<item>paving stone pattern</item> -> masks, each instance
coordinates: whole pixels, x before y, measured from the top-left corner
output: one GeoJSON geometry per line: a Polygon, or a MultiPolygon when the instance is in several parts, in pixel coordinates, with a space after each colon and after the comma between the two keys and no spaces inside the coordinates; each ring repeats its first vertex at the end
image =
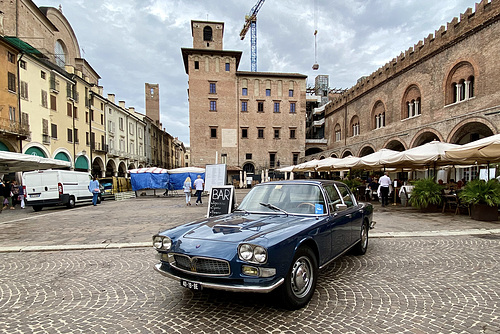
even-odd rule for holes
{"type": "Polygon", "coordinates": [[[0,332],[5,333],[487,333],[500,333],[500,235],[484,236],[463,236],[455,237],[371,239],[368,254],[358,257],[349,255],[340,258],[320,273],[317,289],[309,305],[301,310],[287,311],[280,308],[273,295],[233,293],[207,290],[195,292],[182,288],[179,284],[154,272],[155,251],[151,248],[20,253],[0,253],[0,332]]]}

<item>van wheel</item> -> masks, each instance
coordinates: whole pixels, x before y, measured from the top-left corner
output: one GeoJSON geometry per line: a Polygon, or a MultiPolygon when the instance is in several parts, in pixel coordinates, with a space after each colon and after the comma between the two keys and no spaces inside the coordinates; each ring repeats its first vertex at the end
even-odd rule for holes
{"type": "Polygon", "coordinates": [[[41,211],[43,207],[39,205],[35,205],[34,207],[33,205],[33,209],[36,213],[37,212],[41,211]]]}
{"type": "Polygon", "coordinates": [[[67,205],[68,208],[74,208],[75,206],[75,198],[72,196],[70,196],[67,205]]]}

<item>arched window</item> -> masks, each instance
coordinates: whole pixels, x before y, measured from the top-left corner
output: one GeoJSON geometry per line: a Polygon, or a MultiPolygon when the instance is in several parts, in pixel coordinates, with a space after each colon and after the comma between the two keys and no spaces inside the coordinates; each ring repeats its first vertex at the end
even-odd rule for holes
{"type": "Polygon", "coordinates": [[[461,62],[454,67],[450,72],[447,79],[445,97],[446,104],[456,103],[467,100],[475,96],[475,82],[474,69],[470,63],[466,62],[461,62]]]}
{"type": "Polygon", "coordinates": [[[206,41],[212,41],[212,28],[209,26],[205,26],[203,30],[203,40],[206,41]]]}
{"type": "Polygon", "coordinates": [[[402,105],[401,115],[401,119],[405,119],[415,117],[421,114],[421,94],[419,89],[417,85],[412,85],[408,87],[403,96],[402,105]]]}
{"type": "Polygon", "coordinates": [[[353,116],[350,123],[351,135],[352,136],[356,136],[360,135],[360,124],[358,116],[353,116]]]}
{"type": "Polygon", "coordinates": [[[336,142],[341,141],[341,128],[339,124],[336,124],[335,129],[334,127],[335,139],[336,142]]]}
{"type": "Polygon", "coordinates": [[[382,101],[378,100],[375,104],[372,110],[372,128],[375,129],[381,128],[385,126],[386,122],[385,117],[385,107],[382,101]]]}
{"type": "Polygon", "coordinates": [[[64,68],[66,64],[66,56],[65,47],[62,41],[57,39],[54,49],[55,62],[59,67],[64,68]]]}

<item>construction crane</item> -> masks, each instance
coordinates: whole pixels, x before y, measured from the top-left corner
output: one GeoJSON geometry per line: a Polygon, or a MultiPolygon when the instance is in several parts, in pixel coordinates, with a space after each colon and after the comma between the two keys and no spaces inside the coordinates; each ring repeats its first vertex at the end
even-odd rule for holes
{"type": "Polygon", "coordinates": [[[245,16],[245,23],[240,33],[241,40],[245,40],[244,39],[250,27],[251,29],[251,72],[257,72],[257,32],[256,26],[257,14],[262,6],[265,0],[258,0],[255,6],[253,6],[249,14],[245,16]]]}
{"type": "Polygon", "coordinates": [[[314,44],[315,61],[312,67],[313,70],[317,70],[319,69],[319,65],[317,61],[317,32],[318,34],[317,25],[317,14],[318,16],[317,9],[317,5],[316,0],[314,2],[314,14],[313,12],[314,18],[314,40],[315,46],[314,44]]]}

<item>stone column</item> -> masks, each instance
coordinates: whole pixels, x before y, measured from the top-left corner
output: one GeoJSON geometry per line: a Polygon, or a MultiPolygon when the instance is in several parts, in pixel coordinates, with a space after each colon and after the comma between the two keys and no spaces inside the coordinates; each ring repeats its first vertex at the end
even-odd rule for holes
{"type": "Polygon", "coordinates": [[[465,89],[464,87],[465,91],[465,92],[464,96],[466,100],[470,98],[470,81],[465,81],[464,83],[465,89]]]}
{"type": "Polygon", "coordinates": [[[415,100],[414,105],[414,112],[415,116],[418,115],[420,115],[419,105],[419,101],[417,100],[415,100]]]}

